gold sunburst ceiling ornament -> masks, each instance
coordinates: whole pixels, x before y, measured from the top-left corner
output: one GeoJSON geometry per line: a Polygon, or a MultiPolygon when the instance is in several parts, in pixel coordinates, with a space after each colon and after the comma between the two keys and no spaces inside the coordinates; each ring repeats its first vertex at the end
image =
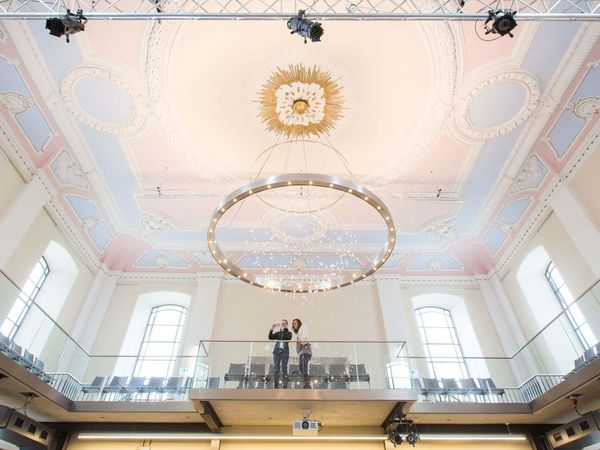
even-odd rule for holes
{"type": "Polygon", "coordinates": [[[335,124],[342,116],[342,110],[343,98],[341,94],[341,87],[329,72],[316,66],[308,68],[301,64],[295,64],[283,69],[279,68],[273,72],[258,94],[260,99],[260,116],[268,131],[272,131],[278,135],[288,138],[304,138],[328,134],[334,128],[335,124]]]}

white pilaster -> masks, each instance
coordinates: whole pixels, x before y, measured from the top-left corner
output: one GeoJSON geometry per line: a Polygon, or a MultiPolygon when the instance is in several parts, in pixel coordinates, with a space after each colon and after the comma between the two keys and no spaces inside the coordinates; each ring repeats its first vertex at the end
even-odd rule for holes
{"type": "Polygon", "coordinates": [[[409,298],[405,298],[404,294],[401,287],[400,280],[389,279],[383,280],[377,279],[377,284],[380,306],[384,324],[385,338],[388,341],[405,341],[410,355],[422,355],[422,349],[419,343],[419,335],[412,304],[409,298]]]}
{"type": "Polygon", "coordinates": [[[84,301],[76,323],[74,327],[72,335],[76,342],[87,351],[91,352],[101,326],[117,285],[119,279],[119,275],[107,275],[100,269],[95,277],[91,287],[84,301]]]}
{"type": "Polygon", "coordinates": [[[485,280],[479,280],[480,290],[494,324],[505,355],[510,356],[516,351],[525,343],[525,339],[519,323],[509,302],[502,285],[499,279],[494,275],[491,279],[485,280]]]}
{"type": "Polygon", "coordinates": [[[198,277],[196,291],[188,313],[187,324],[184,333],[183,345],[181,354],[186,355],[195,355],[198,343],[202,340],[210,340],[212,337],[216,313],[221,282],[220,277],[198,277]]]}
{"type": "Polygon", "coordinates": [[[377,280],[378,293],[386,341],[403,341],[407,344],[404,351],[398,356],[398,345],[392,344],[388,345],[389,362],[393,363],[407,364],[408,373],[399,372],[392,376],[401,378],[394,378],[388,382],[392,386],[409,388],[411,384],[407,377],[420,376],[428,376],[427,367],[424,359],[409,358],[403,360],[402,356],[420,357],[424,356],[423,349],[420,343],[420,339],[415,316],[411,299],[406,297],[399,280],[391,279],[387,280],[377,280]]]}
{"type": "Polygon", "coordinates": [[[551,205],[553,210],[580,252],[597,278],[600,278],[600,232],[594,222],[588,215],[575,194],[569,186],[563,185],[557,191],[551,201],[551,205]]]}
{"type": "Polygon", "coordinates": [[[5,213],[0,219],[0,268],[5,268],[10,258],[23,239],[40,212],[50,197],[39,178],[34,177],[30,182],[26,184],[16,196],[7,209],[5,213]]]}

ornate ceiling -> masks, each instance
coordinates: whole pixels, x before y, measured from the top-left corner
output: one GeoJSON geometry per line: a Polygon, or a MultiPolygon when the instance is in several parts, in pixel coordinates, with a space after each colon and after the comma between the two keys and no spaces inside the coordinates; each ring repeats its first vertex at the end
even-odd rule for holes
{"type": "MultiPolygon", "coordinates": [[[[89,257],[113,271],[187,273],[218,270],[207,249],[206,236],[209,217],[222,198],[263,171],[265,175],[292,169],[295,164],[315,172],[353,178],[382,198],[391,210],[397,231],[395,251],[381,272],[416,276],[485,274],[502,265],[543,209],[544,202],[561,172],[585,151],[599,131],[600,75],[600,24],[575,22],[520,23],[515,36],[485,43],[477,38],[473,22],[326,22],[322,43],[306,45],[279,21],[92,22],[68,44],[47,34],[42,22],[4,22],[0,27],[0,87],[2,147],[12,160],[22,159],[31,173],[38,173],[55,194],[53,206],[89,257]],[[335,90],[341,105],[335,113],[312,109],[315,118],[323,114],[331,120],[328,129],[303,144],[302,159],[295,143],[284,143],[293,133],[268,130],[264,100],[268,82],[299,64],[327,74],[330,91],[304,87],[314,100],[335,90]],[[274,147],[273,158],[265,165],[265,152],[274,147]]],[[[248,213],[237,229],[227,235],[229,246],[238,246],[241,259],[253,215],[248,213]]],[[[354,231],[368,256],[372,248],[370,222],[354,221],[354,231]]]]}

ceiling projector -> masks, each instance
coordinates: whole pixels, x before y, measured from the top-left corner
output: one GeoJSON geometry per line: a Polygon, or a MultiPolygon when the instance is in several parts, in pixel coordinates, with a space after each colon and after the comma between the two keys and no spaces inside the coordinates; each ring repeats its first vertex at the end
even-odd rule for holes
{"type": "Polygon", "coordinates": [[[292,435],[297,436],[317,436],[320,429],[320,425],[319,421],[315,420],[310,420],[310,411],[307,409],[302,409],[303,419],[294,421],[292,425],[292,435]]]}
{"type": "Polygon", "coordinates": [[[319,422],[315,420],[303,419],[301,420],[297,420],[293,422],[292,430],[292,434],[296,436],[317,436],[319,431],[319,422]]]}

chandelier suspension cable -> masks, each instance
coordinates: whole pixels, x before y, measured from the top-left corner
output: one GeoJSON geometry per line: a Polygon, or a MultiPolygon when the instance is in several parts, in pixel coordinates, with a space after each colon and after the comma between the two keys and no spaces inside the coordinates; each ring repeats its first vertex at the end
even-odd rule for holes
{"type": "MultiPolygon", "coordinates": [[[[311,214],[312,208],[311,210],[310,192],[310,188],[307,187],[306,191],[307,205],[307,211],[306,209],[307,217],[306,224],[308,233],[310,226],[312,218],[311,219],[311,214]]],[[[306,143],[302,140],[303,156],[304,158],[305,172],[309,172],[307,167],[306,150],[306,143]]],[[[311,272],[311,283],[314,283],[314,272],[311,272]]],[[[310,264],[308,260],[306,264],[310,264]]],[[[302,187],[299,188],[302,189],[302,187]]]]}
{"type": "MultiPolygon", "coordinates": [[[[276,147],[278,145],[282,143],[280,142],[279,141],[280,137],[277,137],[277,140],[276,144],[270,147],[269,152],[253,181],[256,181],[260,176],[262,172],[262,171],[270,159],[273,151],[276,147]]],[[[229,222],[229,227],[230,227],[237,217],[238,214],[241,209],[241,208],[245,201],[245,199],[243,199],[239,204],[239,206],[236,211],[233,215],[229,222]]],[[[285,174],[285,169],[284,172],[285,174]]]]}
{"type": "Polygon", "coordinates": [[[262,171],[269,160],[273,151],[275,147],[271,147],[267,156],[265,160],[261,166],[258,172],[254,178],[254,180],[257,180],[260,176],[262,172],[262,171]]]}
{"type": "Polygon", "coordinates": [[[284,161],[283,173],[286,173],[290,154],[291,153],[292,141],[289,141],[288,144],[288,148],[286,153],[286,157],[284,161]]]}
{"type": "Polygon", "coordinates": [[[334,151],[338,156],[344,167],[347,171],[350,176],[350,179],[360,185],[359,181],[355,175],[354,175],[346,161],[344,157],[341,153],[337,151],[329,139],[327,135],[326,134],[325,139],[326,139],[328,144],[334,151]]]}

